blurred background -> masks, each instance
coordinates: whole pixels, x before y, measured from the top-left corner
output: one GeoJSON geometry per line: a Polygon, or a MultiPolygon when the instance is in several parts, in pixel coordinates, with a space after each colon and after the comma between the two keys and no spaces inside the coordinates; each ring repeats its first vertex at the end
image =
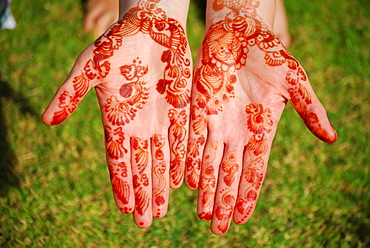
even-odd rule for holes
{"type": "MultiPolygon", "coordinates": [[[[366,0],[341,1],[333,0],[285,0],[292,43],[289,50],[301,63],[307,71],[314,89],[327,110],[329,116],[339,135],[339,140],[333,144],[325,144],[311,135],[289,103],[282,117],[272,149],[268,171],[257,208],[252,218],[247,224],[240,226],[232,224],[227,234],[218,237],[210,232],[208,222],[200,221],[196,214],[196,191],[191,191],[184,186],[171,192],[168,214],[162,219],[155,219],[152,226],[145,230],[135,226],[130,215],[123,215],[115,206],[105,160],[104,141],[99,108],[94,92],[90,92],[70,119],[59,126],[49,127],[41,123],[40,116],[67,75],[79,53],[94,40],[92,34],[84,32],[83,21],[86,10],[85,1],[14,0],[11,8],[18,26],[12,30],[0,30],[0,247],[252,247],[370,247],[370,123],[370,74],[370,2],[366,0]]],[[[204,27],[204,3],[192,1],[188,23],[188,34],[194,56],[202,42],[204,27]]]]}

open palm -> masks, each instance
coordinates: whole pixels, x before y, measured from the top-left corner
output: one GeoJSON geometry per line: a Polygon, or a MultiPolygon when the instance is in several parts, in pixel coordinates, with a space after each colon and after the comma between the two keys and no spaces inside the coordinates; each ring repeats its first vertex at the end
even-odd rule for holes
{"type": "Polygon", "coordinates": [[[325,110],[317,98],[311,87],[305,72],[298,62],[288,52],[276,36],[257,18],[236,15],[236,11],[231,11],[224,19],[211,25],[206,34],[195,68],[192,98],[190,131],[186,167],[186,183],[192,189],[198,188],[198,216],[204,220],[211,220],[211,230],[217,234],[225,233],[229,227],[232,217],[237,224],[242,224],[248,221],[255,207],[266,172],[267,164],[272,142],[283,110],[289,99],[309,129],[319,138],[326,142],[335,142],[337,135],[327,119],[325,110]]]}
{"type": "Polygon", "coordinates": [[[139,2],[138,6],[132,8],[115,24],[80,55],[70,74],[43,115],[43,120],[46,124],[53,125],[61,123],[73,112],[86,93],[94,86],[100,104],[105,134],[107,158],[115,200],[121,211],[125,213],[134,213],[135,223],[141,227],[147,227],[151,225],[153,217],[159,218],[165,215],[167,210],[169,187],[178,188],[182,184],[184,171],[190,99],[191,77],[191,68],[190,53],[184,28],[178,21],[167,16],[165,12],[154,3],[159,1],[148,0],[139,2]]]}

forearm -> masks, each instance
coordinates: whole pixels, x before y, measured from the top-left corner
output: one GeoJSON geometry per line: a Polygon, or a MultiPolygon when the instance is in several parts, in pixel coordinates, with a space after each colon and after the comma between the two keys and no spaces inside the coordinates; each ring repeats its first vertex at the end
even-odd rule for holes
{"type": "Polygon", "coordinates": [[[248,16],[260,19],[271,29],[272,29],[274,21],[276,5],[276,0],[207,0],[207,28],[214,23],[225,18],[229,14],[235,14],[239,16],[248,16]]]}
{"type": "Polygon", "coordinates": [[[175,19],[185,26],[189,7],[190,0],[175,0],[177,1],[171,0],[119,0],[119,19],[121,19],[130,9],[138,7],[140,8],[144,8],[150,11],[156,12],[163,11],[167,17],[175,19]]]}

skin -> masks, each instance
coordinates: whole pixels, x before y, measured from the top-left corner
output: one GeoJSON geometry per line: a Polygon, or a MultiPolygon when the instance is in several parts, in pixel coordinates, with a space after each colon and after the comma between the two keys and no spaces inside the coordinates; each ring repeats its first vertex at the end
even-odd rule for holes
{"type": "Polygon", "coordinates": [[[95,88],[101,109],[106,142],[107,161],[114,195],[118,208],[125,214],[133,213],[135,223],[140,227],[145,228],[151,225],[153,217],[158,218],[163,217],[167,212],[169,188],[177,188],[182,185],[188,133],[191,81],[191,56],[185,32],[185,26],[189,1],[174,2],[170,1],[144,0],[142,1],[124,1],[120,8],[120,19],[98,39],[81,53],[67,78],[44,113],[42,119],[45,124],[54,125],[61,123],[71,115],[90,88],[95,88]],[[176,9],[183,10],[182,14],[175,14],[176,19],[166,13],[174,14],[176,9]]]}
{"type": "Polygon", "coordinates": [[[203,220],[211,220],[211,230],[216,234],[223,234],[228,230],[231,220],[238,224],[243,224],[248,221],[254,211],[264,178],[266,174],[267,164],[272,142],[283,110],[288,100],[290,101],[312,133],[325,142],[333,142],[338,138],[328,119],[324,108],[316,96],[302,67],[286,49],[282,43],[272,31],[275,10],[274,1],[266,0],[261,1],[249,0],[230,1],[226,0],[209,0],[207,4],[207,31],[195,65],[192,95],[191,118],[186,170],[186,182],[190,189],[198,189],[198,215],[203,220]]]}
{"type": "Polygon", "coordinates": [[[289,99],[309,129],[319,138],[326,142],[333,142],[338,138],[328,119],[324,108],[315,95],[304,70],[272,31],[275,9],[275,0],[240,0],[236,1],[222,0],[207,1],[206,34],[195,66],[193,78],[190,52],[185,31],[185,26],[189,2],[164,0],[128,0],[120,2],[119,21],[112,26],[99,38],[81,53],[67,78],[42,116],[43,123],[54,126],[67,119],[90,89],[95,88],[101,109],[105,135],[107,160],[113,192],[118,208],[124,213],[133,215],[134,221],[140,228],[150,227],[153,218],[163,217],[167,212],[169,188],[180,188],[184,177],[189,188],[198,190],[198,215],[203,220],[211,220],[211,230],[216,234],[223,234],[228,230],[231,220],[238,224],[246,223],[254,211],[266,171],[271,146],[281,114],[289,99]]]}

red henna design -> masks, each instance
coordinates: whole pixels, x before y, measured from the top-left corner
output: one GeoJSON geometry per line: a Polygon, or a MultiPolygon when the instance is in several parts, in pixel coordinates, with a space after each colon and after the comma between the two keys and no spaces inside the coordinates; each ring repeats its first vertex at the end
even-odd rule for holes
{"type": "Polygon", "coordinates": [[[134,151],[135,155],[134,154],[135,164],[136,162],[135,166],[137,166],[139,175],[140,174],[142,174],[146,168],[148,164],[149,160],[148,141],[149,140],[143,140],[137,137],[133,139],[133,145],[132,147],[134,151]]]}
{"type": "Polygon", "coordinates": [[[217,227],[217,229],[221,231],[221,233],[225,233],[228,229],[230,224],[230,220],[233,213],[233,207],[235,200],[234,196],[233,196],[228,192],[223,195],[222,200],[223,205],[218,205],[215,212],[216,216],[216,217],[219,221],[217,227]]]}
{"type": "Polygon", "coordinates": [[[58,124],[62,122],[76,109],[78,102],[76,102],[74,98],[70,95],[68,91],[64,91],[59,98],[59,106],[62,110],[55,112],[52,120],[51,124],[54,125],[58,124]]]}
{"type": "MultiPolygon", "coordinates": [[[[128,176],[127,173],[127,167],[125,163],[123,162],[118,163],[118,164],[110,162],[109,164],[109,168],[112,187],[115,195],[118,200],[124,205],[129,203],[130,195],[130,187],[127,181],[122,179],[128,176]]],[[[124,212],[125,213],[129,213],[127,208],[124,212]]]]}
{"type": "Polygon", "coordinates": [[[172,181],[175,185],[179,185],[183,177],[183,168],[184,170],[183,160],[186,154],[185,147],[185,140],[187,132],[185,127],[187,120],[187,115],[185,110],[179,111],[174,109],[170,109],[168,115],[171,124],[169,129],[173,139],[170,149],[172,154],[174,155],[174,159],[172,159],[170,169],[170,173],[172,181]]]}
{"type": "Polygon", "coordinates": [[[225,175],[223,179],[224,182],[229,188],[233,182],[235,177],[235,173],[237,173],[239,169],[239,165],[235,162],[237,162],[237,159],[234,153],[232,152],[231,152],[227,154],[226,159],[221,165],[222,170],[225,172],[225,175]]]}
{"type": "Polygon", "coordinates": [[[192,189],[196,189],[198,186],[199,179],[200,177],[201,159],[193,159],[192,157],[188,157],[186,161],[187,174],[186,177],[187,185],[192,189]]]}
{"type": "Polygon", "coordinates": [[[247,149],[252,152],[255,156],[259,156],[265,154],[268,149],[268,142],[264,133],[260,133],[262,134],[256,134],[252,136],[247,145],[247,149]]]}
{"type": "Polygon", "coordinates": [[[258,193],[261,187],[264,176],[264,172],[263,171],[265,164],[263,157],[266,153],[268,149],[268,144],[266,134],[271,132],[274,123],[271,110],[268,108],[264,109],[262,104],[250,104],[246,107],[247,119],[247,124],[248,128],[253,134],[247,145],[247,149],[249,152],[250,163],[245,170],[243,178],[247,186],[244,190],[243,196],[238,198],[235,208],[239,213],[243,215],[243,218],[236,223],[241,224],[248,219],[246,218],[251,215],[256,203],[258,197],[258,193]]]}
{"type": "MultiPolygon", "coordinates": [[[[96,79],[100,80],[104,78],[110,73],[111,67],[109,60],[122,45],[124,37],[134,36],[140,32],[149,35],[153,41],[167,49],[163,54],[161,59],[166,65],[163,78],[158,81],[157,85],[157,89],[160,94],[164,94],[168,103],[176,108],[184,108],[190,103],[190,91],[187,86],[187,82],[190,78],[190,60],[185,57],[188,44],[186,38],[185,32],[181,25],[175,19],[167,17],[165,12],[156,6],[157,0],[148,0],[139,2],[137,7],[130,9],[117,24],[113,25],[108,32],[104,34],[94,42],[93,58],[88,60],[85,65],[82,73],[74,78],[73,82],[74,92],[69,93],[72,97],[71,102],[78,103],[86,93],[90,86],[90,81],[96,79]]],[[[65,120],[70,113],[62,107],[62,109],[54,113],[52,124],[57,124],[65,120]]],[[[121,93],[128,89],[127,84],[125,88],[121,89],[121,93]]],[[[120,68],[125,72],[125,68],[120,68]]],[[[77,105],[73,105],[73,110],[76,106],[77,105]]]]}
{"type": "Polygon", "coordinates": [[[155,158],[158,160],[163,160],[164,158],[164,154],[163,150],[162,150],[165,144],[165,137],[163,135],[155,134],[153,139],[154,141],[154,145],[156,149],[154,153],[155,158]]]}
{"type": "MultiPolygon", "coordinates": [[[[227,7],[231,10],[224,19],[212,25],[209,29],[202,45],[202,66],[195,71],[194,78],[195,85],[199,93],[196,100],[197,104],[196,108],[202,109],[203,114],[192,115],[194,122],[192,129],[196,130],[204,129],[204,114],[209,115],[214,115],[223,110],[221,106],[234,96],[233,84],[236,79],[235,72],[240,69],[245,65],[249,51],[249,47],[256,46],[265,53],[265,61],[268,66],[275,67],[285,64],[288,66],[287,81],[293,87],[291,91],[299,94],[305,100],[306,104],[310,104],[310,95],[300,83],[306,81],[307,77],[297,60],[288,52],[276,36],[270,31],[257,15],[255,7],[259,5],[258,1],[251,0],[245,1],[215,0],[212,7],[217,11],[227,7]]],[[[293,101],[297,98],[291,95],[293,101]]]]}
{"type": "Polygon", "coordinates": [[[139,215],[144,216],[145,213],[148,209],[150,205],[150,201],[149,200],[150,198],[148,194],[148,190],[146,189],[149,185],[149,180],[146,174],[141,174],[143,175],[134,175],[133,177],[133,181],[135,197],[135,209],[139,215]]]}
{"type": "Polygon", "coordinates": [[[165,174],[166,167],[166,163],[165,161],[161,161],[161,162],[156,164],[154,167],[154,175],[156,178],[157,183],[155,188],[154,189],[153,193],[154,201],[157,206],[161,206],[165,204],[165,199],[164,195],[166,187],[166,182],[164,174],[165,174]]]}
{"type": "Polygon", "coordinates": [[[127,149],[123,146],[123,142],[125,139],[124,134],[121,127],[115,128],[117,129],[111,129],[113,128],[107,125],[105,127],[105,137],[107,145],[107,156],[112,159],[118,160],[118,159],[123,157],[124,153],[127,153],[127,149]]]}
{"type": "Polygon", "coordinates": [[[134,60],[132,65],[125,65],[120,68],[122,74],[129,82],[122,85],[120,89],[120,95],[125,99],[120,102],[116,96],[112,96],[108,98],[105,106],[105,110],[107,113],[107,117],[108,121],[114,125],[124,125],[134,119],[135,116],[138,109],[142,109],[144,105],[149,97],[148,88],[142,86],[146,84],[146,82],[140,81],[139,82],[140,78],[146,74],[148,70],[148,66],[141,66],[141,61],[134,60]]]}

